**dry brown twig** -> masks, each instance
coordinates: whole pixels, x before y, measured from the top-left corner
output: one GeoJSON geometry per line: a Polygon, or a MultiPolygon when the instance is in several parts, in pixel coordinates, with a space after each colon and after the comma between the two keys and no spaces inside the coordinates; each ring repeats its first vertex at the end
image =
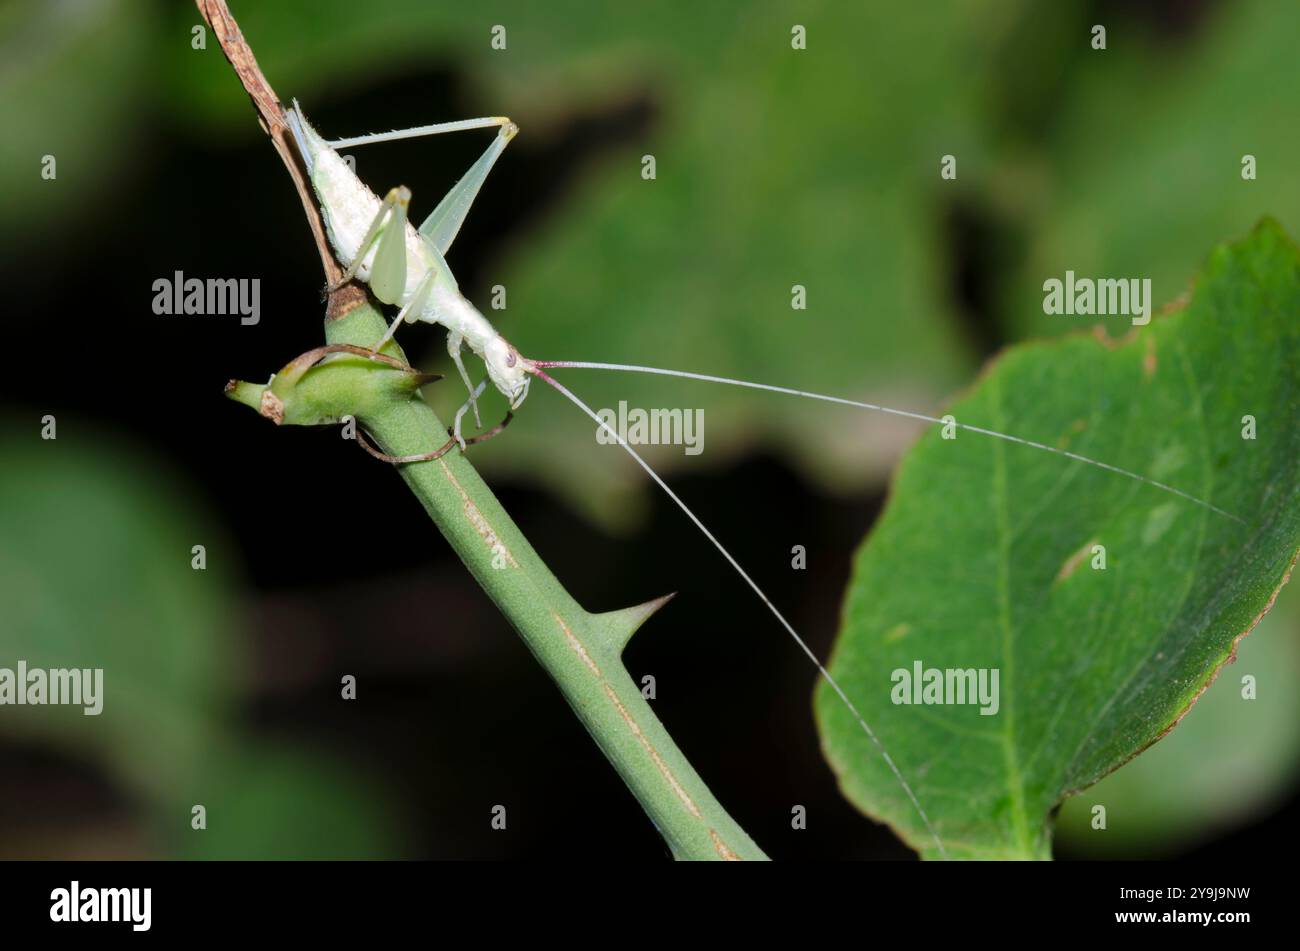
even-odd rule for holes
{"type": "Polygon", "coordinates": [[[299,157],[279,99],[262,72],[225,0],[195,0],[197,8],[208,24],[253,103],[262,126],[289,172],[300,198],[319,253],[328,287],[338,288],[330,293],[327,314],[329,318],[339,317],[366,299],[365,290],[353,283],[337,287],[344,274],[327,241],[319,209],[299,157]]]}

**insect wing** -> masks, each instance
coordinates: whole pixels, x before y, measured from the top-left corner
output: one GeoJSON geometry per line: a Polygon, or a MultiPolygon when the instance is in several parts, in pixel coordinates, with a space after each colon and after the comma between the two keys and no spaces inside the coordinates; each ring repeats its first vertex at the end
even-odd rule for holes
{"type": "Polygon", "coordinates": [[[420,226],[419,231],[431,241],[440,254],[445,254],[459,231],[485,179],[509,140],[506,135],[498,135],[484,153],[447,194],[420,226]]]}

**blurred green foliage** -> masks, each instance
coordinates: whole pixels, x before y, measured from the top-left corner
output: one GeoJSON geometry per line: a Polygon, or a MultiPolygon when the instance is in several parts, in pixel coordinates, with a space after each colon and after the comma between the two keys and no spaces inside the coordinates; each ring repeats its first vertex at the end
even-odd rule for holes
{"type": "Polygon", "coordinates": [[[142,5],[121,0],[56,0],[48,3],[9,3],[0,8],[0,113],[5,127],[0,139],[0,240],[51,234],[68,219],[77,219],[85,203],[103,200],[104,183],[130,177],[129,161],[138,138],[142,101],[148,102],[149,59],[159,24],[146,16],[142,5]],[[45,155],[55,156],[59,186],[29,187],[41,173],[45,155]]]}
{"type": "Polygon", "coordinates": [[[6,708],[0,729],[39,736],[67,751],[95,757],[131,792],[160,799],[191,783],[220,733],[219,724],[231,715],[231,692],[244,660],[230,631],[239,620],[234,608],[230,542],[210,519],[197,515],[203,506],[178,487],[176,472],[148,452],[80,431],[76,419],[59,418],[57,439],[44,441],[30,419],[20,431],[16,420],[0,430],[4,466],[0,478],[0,602],[6,605],[0,632],[0,664],[11,668],[21,658],[31,667],[102,667],[105,671],[106,704],[102,715],[87,718],[79,710],[51,706],[6,708]],[[203,572],[191,569],[191,547],[206,545],[208,566],[203,572]]]}
{"type": "Polygon", "coordinates": [[[0,667],[103,668],[103,710],[94,717],[73,706],[4,706],[0,734],[10,742],[38,744],[101,774],[130,805],[138,836],[151,854],[233,858],[375,857],[395,854],[382,791],[329,759],[303,752],[275,753],[238,729],[247,640],[238,605],[238,550],[168,463],[143,448],[89,433],[82,421],[62,415],[55,440],[42,440],[32,422],[4,421],[0,431],[0,599],[0,667]],[[192,805],[207,809],[207,830],[191,830],[192,805]],[[205,546],[206,568],[192,568],[194,545],[205,546]]]}
{"type": "MultiPolygon", "coordinates": [[[[1026,243],[1023,259],[1007,276],[999,303],[1000,318],[1014,338],[1041,336],[1077,328],[1087,318],[1049,317],[1042,313],[1043,281],[1072,269],[1081,277],[1150,277],[1156,308],[1183,295],[1200,266],[1206,249],[1246,231],[1265,214],[1278,218],[1292,235],[1300,232],[1300,177],[1295,174],[1300,137],[1293,106],[1300,98],[1300,72],[1295,67],[1295,37],[1300,34],[1300,4],[1244,2],[1209,4],[1195,32],[1177,42],[1111,30],[1108,50],[1096,55],[1075,51],[1058,99],[1040,117],[1043,133],[1032,156],[998,174],[994,192],[1015,208],[1026,243]],[[1249,153],[1257,159],[1257,180],[1242,179],[1242,158],[1249,153]]],[[[1112,320],[1111,333],[1126,331],[1112,320]]]]}

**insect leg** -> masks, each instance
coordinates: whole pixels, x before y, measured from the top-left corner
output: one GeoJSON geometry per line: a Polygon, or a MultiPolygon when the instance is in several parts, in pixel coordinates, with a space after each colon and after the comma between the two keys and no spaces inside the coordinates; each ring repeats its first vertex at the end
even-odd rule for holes
{"type": "Polygon", "coordinates": [[[502,422],[491,429],[477,436],[471,437],[464,442],[468,445],[480,444],[489,440],[500,434],[511,422],[513,418],[513,411],[508,410],[502,422]]]}
{"type": "Polygon", "coordinates": [[[435,272],[431,269],[422,278],[410,300],[399,312],[388,328],[385,334],[374,346],[372,350],[377,353],[391,340],[398,326],[413,313],[417,315],[425,309],[434,282],[435,272]]]}
{"type": "MultiPolygon", "coordinates": [[[[459,372],[466,387],[470,394],[468,402],[472,407],[474,411],[476,427],[481,428],[481,422],[477,402],[477,393],[471,382],[463,363],[461,355],[461,350],[463,342],[463,336],[459,331],[449,330],[447,341],[448,351],[459,372]]],[[[464,447],[464,442],[460,438],[460,413],[456,416],[455,435],[464,447]]]]}
{"type": "Polygon", "coordinates": [[[470,208],[488,174],[505,147],[518,132],[518,127],[511,121],[501,127],[498,134],[483,154],[452,188],[420,226],[418,231],[429,238],[441,254],[445,254],[455,238],[470,208]]]}
{"type": "Polygon", "coordinates": [[[518,126],[507,117],[497,116],[446,122],[383,133],[377,133],[325,142],[334,149],[473,129],[498,127],[498,135],[480,158],[453,187],[421,225],[419,231],[431,239],[441,255],[445,254],[456,236],[474,199],[491,169],[505,147],[518,132],[518,126]]]}
{"type": "Polygon", "coordinates": [[[504,127],[512,124],[509,117],[495,116],[444,122],[381,133],[374,133],[348,138],[324,141],[326,145],[336,150],[343,148],[453,132],[495,127],[504,127]]]}
{"type": "Polygon", "coordinates": [[[394,465],[431,461],[438,459],[456,446],[456,441],[450,437],[439,449],[426,453],[396,456],[385,453],[378,449],[369,442],[362,429],[358,429],[356,433],[356,441],[369,455],[394,465]]]}
{"type": "MultiPolygon", "coordinates": [[[[463,452],[468,445],[482,444],[500,434],[513,420],[513,412],[507,411],[505,418],[498,424],[483,434],[463,440],[449,429],[449,439],[436,450],[424,453],[396,456],[384,453],[372,445],[359,428],[356,434],[356,440],[367,453],[390,464],[399,465],[436,460],[459,444],[463,452]]],[[[469,406],[468,400],[457,413],[454,431],[458,432],[459,420],[469,406]]],[[[475,389],[475,395],[481,394],[489,381],[486,377],[475,389]]]]}
{"type": "Polygon", "coordinates": [[[471,389],[469,397],[455,414],[451,431],[451,435],[461,446],[463,450],[468,442],[461,435],[462,418],[468,409],[473,406],[477,414],[476,398],[483,392],[489,380],[486,376],[478,386],[471,389]]]}

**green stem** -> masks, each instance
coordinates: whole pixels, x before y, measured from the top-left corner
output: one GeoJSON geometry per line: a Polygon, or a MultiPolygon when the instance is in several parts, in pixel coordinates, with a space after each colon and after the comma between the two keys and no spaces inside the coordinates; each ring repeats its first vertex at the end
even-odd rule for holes
{"type": "MultiPolygon", "coordinates": [[[[667,598],[619,611],[593,615],[582,609],[552,574],[463,454],[454,450],[434,461],[402,465],[399,473],[469,570],[524,640],[666,840],[674,856],[680,859],[763,859],[767,857],[716,800],[642,696],[622,663],[621,653],[630,636],[667,598]]],[[[357,411],[358,422],[392,455],[425,453],[441,445],[446,428],[428,405],[418,398],[378,402],[368,413],[357,411]]],[[[325,324],[328,342],[367,345],[382,336],[385,321],[368,302],[325,324]]]]}
{"type": "MultiPolygon", "coordinates": [[[[668,598],[615,612],[591,615],[573,600],[535,552],[464,456],[455,450],[435,460],[400,466],[400,473],[469,570],[522,637],[665,838],[674,856],[683,859],[765,859],[765,855],[718,803],[646,703],[621,662],[622,649],[635,630],[668,598]]],[[[231,381],[226,394],[280,424],[325,424],[352,414],[391,456],[416,455],[439,448],[446,428],[414,391],[426,378],[359,356],[333,353],[321,364],[322,353],[313,351],[285,368],[266,386],[231,381]]],[[[224,0],[197,0],[197,5],[250,96],[303,201],[330,285],[337,283],[341,275],[327,243],[311,191],[296,160],[277,95],[267,83],[224,0]]],[[[353,284],[330,296],[330,307],[343,313],[325,322],[328,344],[372,345],[387,329],[383,317],[353,284]]],[[[384,351],[400,353],[392,343],[384,351]]]]}

